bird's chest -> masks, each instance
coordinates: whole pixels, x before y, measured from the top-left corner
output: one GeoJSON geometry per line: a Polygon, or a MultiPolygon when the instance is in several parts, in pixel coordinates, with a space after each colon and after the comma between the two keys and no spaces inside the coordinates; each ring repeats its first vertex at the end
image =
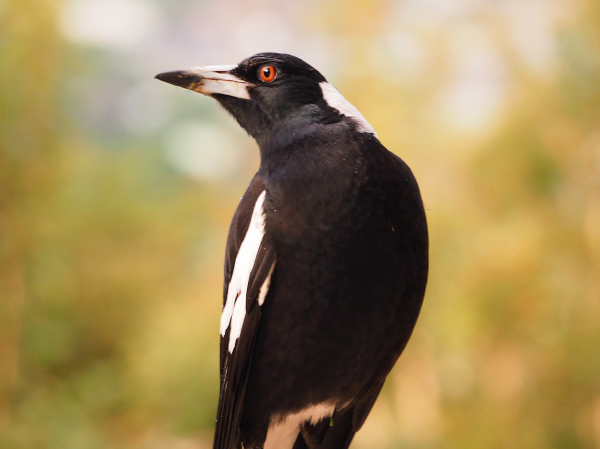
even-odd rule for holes
{"type": "Polygon", "coordinates": [[[368,205],[359,203],[360,192],[363,188],[360,167],[349,167],[343,164],[343,160],[318,163],[304,163],[302,170],[298,169],[299,164],[281,168],[272,174],[267,181],[267,199],[264,206],[267,230],[280,242],[295,245],[314,244],[323,239],[330,239],[332,235],[351,231],[357,224],[356,220],[362,215],[368,213],[368,205]]]}
{"type": "MultiPolygon", "coordinates": [[[[380,225],[377,215],[377,208],[369,184],[361,183],[354,172],[344,177],[330,178],[326,176],[304,176],[299,179],[289,177],[277,185],[268,185],[268,199],[265,203],[266,232],[273,241],[278,257],[277,277],[280,288],[287,288],[300,303],[299,307],[314,307],[306,305],[315,301],[327,306],[332,298],[351,298],[357,290],[355,284],[365,271],[387,259],[388,249],[382,252],[380,248],[391,247],[379,241],[388,237],[379,231],[380,225]],[[299,298],[300,292],[309,299],[299,298]]],[[[360,281],[365,286],[370,283],[363,280],[360,281]]]]}
{"type": "Polygon", "coordinates": [[[351,174],[345,177],[339,176],[329,176],[325,173],[314,173],[303,176],[290,176],[284,179],[278,179],[268,185],[268,199],[265,203],[266,229],[279,244],[302,248],[312,248],[316,250],[326,242],[334,243],[336,236],[349,235],[359,226],[360,222],[369,212],[369,206],[359,204],[359,194],[361,187],[351,174]]]}

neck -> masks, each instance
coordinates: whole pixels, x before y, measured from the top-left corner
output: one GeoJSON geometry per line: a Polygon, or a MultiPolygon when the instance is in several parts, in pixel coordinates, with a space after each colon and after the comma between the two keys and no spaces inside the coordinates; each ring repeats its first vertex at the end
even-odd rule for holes
{"type": "Polygon", "coordinates": [[[327,124],[311,122],[304,125],[292,128],[280,128],[269,134],[267,139],[258,141],[261,159],[261,169],[269,171],[288,160],[292,159],[300,163],[305,164],[319,154],[328,158],[333,156],[332,151],[337,148],[344,148],[343,152],[350,149],[344,147],[343,142],[349,142],[349,135],[353,134],[353,127],[342,120],[341,122],[327,124]]]}
{"type": "Polygon", "coordinates": [[[267,134],[255,137],[261,152],[261,157],[273,152],[279,151],[294,143],[319,135],[326,138],[328,133],[334,133],[339,132],[336,125],[342,124],[341,120],[336,123],[328,121],[321,108],[314,104],[309,104],[294,111],[293,115],[288,115],[282,120],[273,121],[272,126],[267,134]]]}

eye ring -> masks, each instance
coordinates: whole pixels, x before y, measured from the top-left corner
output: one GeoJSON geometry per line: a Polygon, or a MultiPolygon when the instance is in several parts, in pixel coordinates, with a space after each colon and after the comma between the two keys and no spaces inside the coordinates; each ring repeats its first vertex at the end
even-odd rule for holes
{"type": "Polygon", "coordinates": [[[276,76],[276,72],[275,68],[271,65],[267,65],[269,66],[262,66],[259,70],[259,78],[264,82],[269,83],[275,80],[276,76]]]}

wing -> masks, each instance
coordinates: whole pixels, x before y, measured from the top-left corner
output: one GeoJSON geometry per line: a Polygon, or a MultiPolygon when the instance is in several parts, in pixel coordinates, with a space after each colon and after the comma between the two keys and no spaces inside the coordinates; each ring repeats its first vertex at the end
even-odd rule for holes
{"type": "Polygon", "coordinates": [[[257,175],[248,188],[234,216],[228,238],[225,262],[224,306],[221,321],[221,356],[220,360],[221,388],[214,441],[214,449],[240,449],[240,420],[243,409],[247,381],[251,366],[255,339],[261,314],[261,307],[266,297],[275,265],[275,252],[272,244],[264,229],[264,219],[263,204],[266,193],[262,179],[257,175]]]}

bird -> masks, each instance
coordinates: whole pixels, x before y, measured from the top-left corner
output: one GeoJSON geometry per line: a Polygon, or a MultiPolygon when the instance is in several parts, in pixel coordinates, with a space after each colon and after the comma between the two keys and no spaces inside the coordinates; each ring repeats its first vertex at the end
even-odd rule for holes
{"type": "Polygon", "coordinates": [[[259,53],[233,65],[196,67],[160,73],[156,79],[214,98],[259,145],[260,165],[233,215],[225,249],[223,306],[220,322],[220,390],[213,449],[346,449],[369,415],[386,379],[411,336],[422,305],[427,283],[429,242],[425,210],[417,182],[406,162],[383,146],[370,122],[316,69],[296,56],[280,53],[259,53]]]}

